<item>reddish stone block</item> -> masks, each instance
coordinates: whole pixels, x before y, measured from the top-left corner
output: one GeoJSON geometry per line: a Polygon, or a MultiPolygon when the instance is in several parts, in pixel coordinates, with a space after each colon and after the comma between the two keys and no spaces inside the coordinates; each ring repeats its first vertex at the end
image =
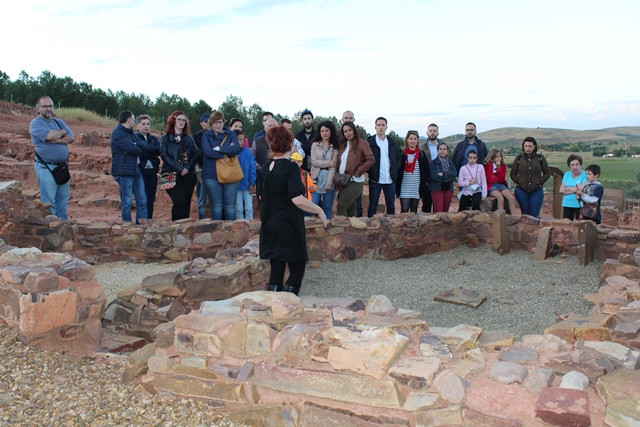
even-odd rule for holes
{"type": "Polygon", "coordinates": [[[104,299],[104,289],[98,282],[92,281],[76,281],[74,282],[70,282],[70,286],[75,290],[78,296],[78,304],[88,304],[100,302],[104,299]]]}
{"type": "Polygon", "coordinates": [[[61,290],[45,295],[33,293],[21,295],[20,300],[20,333],[27,335],[37,335],[75,321],[76,315],[76,293],[69,290],[61,290]]]}
{"type": "Polygon", "coordinates": [[[591,426],[589,407],[589,400],[588,393],[582,390],[551,388],[542,389],[542,391],[535,406],[535,411],[536,417],[549,424],[557,426],[565,426],[586,427],[591,426]]]}
{"type": "Polygon", "coordinates": [[[38,268],[31,271],[24,280],[24,289],[29,292],[46,293],[52,291],[57,290],[58,286],[58,275],[53,268],[38,268]]]}

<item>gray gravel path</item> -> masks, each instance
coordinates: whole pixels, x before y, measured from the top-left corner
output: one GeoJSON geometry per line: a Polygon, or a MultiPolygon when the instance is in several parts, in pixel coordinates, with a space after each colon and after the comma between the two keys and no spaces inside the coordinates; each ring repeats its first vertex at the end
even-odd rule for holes
{"type": "Polygon", "coordinates": [[[597,291],[602,261],[596,261],[585,267],[580,266],[576,256],[558,257],[545,261],[534,261],[532,252],[512,250],[509,254],[501,256],[493,252],[489,246],[473,249],[463,246],[450,251],[394,261],[360,260],[343,263],[322,262],[317,269],[307,268],[300,295],[362,297],[365,303],[371,295],[385,294],[396,306],[420,311],[430,326],[452,327],[462,323],[478,326],[487,330],[506,330],[517,336],[540,333],[547,327],[555,323],[559,315],[567,313],[586,313],[590,307],[583,295],[597,291]],[[488,300],[477,308],[432,301],[436,294],[458,287],[472,289],[488,295],[488,300]]]}

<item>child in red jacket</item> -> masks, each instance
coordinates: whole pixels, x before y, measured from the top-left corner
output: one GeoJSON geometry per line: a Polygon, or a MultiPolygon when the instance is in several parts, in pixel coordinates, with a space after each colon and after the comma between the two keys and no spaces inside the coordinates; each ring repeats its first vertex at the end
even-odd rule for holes
{"type": "Polygon", "coordinates": [[[513,215],[516,213],[515,208],[515,200],[514,196],[509,189],[506,180],[507,165],[504,162],[503,152],[493,147],[489,152],[484,162],[485,172],[488,188],[488,194],[497,200],[498,210],[504,209],[505,199],[507,200],[509,209],[509,214],[513,215]]]}
{"type": "Polygon", "coordinates": [[[312,198],[311,194],[317,190],[317,185],[313,181],[310,176],[309,172],[305,171],[302,167],[303,159],[300,153],[295,152],[290,156],[290,160],[298,164],[300,168],[301,179],[303,184],[305,188],[305,195],[310,202],[312,198]]]}

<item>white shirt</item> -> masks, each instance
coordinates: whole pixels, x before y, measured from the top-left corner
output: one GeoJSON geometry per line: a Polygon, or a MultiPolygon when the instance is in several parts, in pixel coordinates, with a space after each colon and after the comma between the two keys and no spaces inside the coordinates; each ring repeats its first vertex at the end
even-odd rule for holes
{"type": "Polygon", "coordinates": [[[376,143],[380,149],[380,164],[379,177],[378,184],[390,184],[393,182],[390,175],[390,168],[389,151],[388,142],[386,136],[382,141],[377,134],[375,139],[376,143]]]}
{"type": "Polygon", "coordinates": [[[427,141],[427,145],[429,149],[431,157],[431,160],[436,159],[438,156],[437,148],[438,144],[438,141],[436,140],[435,144],[431,144],[431,143],[428,139],[427,141]]]}

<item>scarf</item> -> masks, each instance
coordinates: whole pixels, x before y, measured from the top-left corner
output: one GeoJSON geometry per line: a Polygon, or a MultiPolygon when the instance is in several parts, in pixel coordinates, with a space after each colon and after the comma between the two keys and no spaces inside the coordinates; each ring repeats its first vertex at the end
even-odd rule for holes
{"type": "Polygon", "coordinates": [[[449,161],[448,157],[442,157],[438,156],[438,158],[440,162],[442,167],[445,172],[449,170],[449,161]]]}
{"type": "Polygon", "coordinates": [[[405,147],[404,151],[404,155],[405,155],[407,159],[405,162],[404,168],[404,172],[411,173],[413,173],[415,168],[416,163],[419,157],[419,148],[417,147],[413,150],[407,147],[405,147]],[[409,162],[409,156],[413,154],[413,160],[409,162]]]}

